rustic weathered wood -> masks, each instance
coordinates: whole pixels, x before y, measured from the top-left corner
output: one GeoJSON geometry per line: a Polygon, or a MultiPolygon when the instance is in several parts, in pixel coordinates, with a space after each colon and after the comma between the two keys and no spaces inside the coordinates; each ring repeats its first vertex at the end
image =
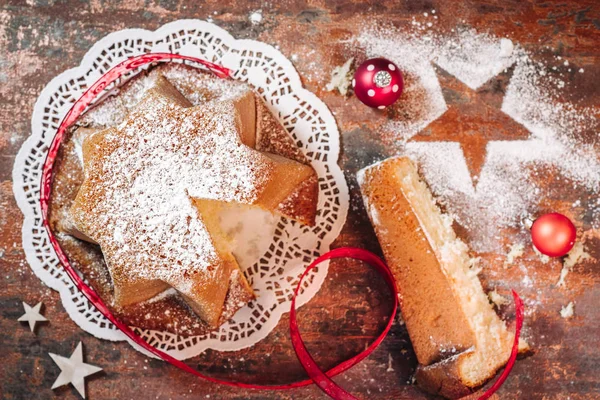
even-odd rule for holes
{"type": "MultiPolygon", "coordinates": [[[[73,388],[49,389],[59,372],[47,352],[69,355],[81,339],[88,361],[105,369],[87,384],[90,399],[183,399],[190,398],[268,399],[320,399],[325,397],[315,386],[294,391],[264,392],[238,390],[202,382],[162,362],[146,358],[126,344],[98,340],[81,331],[67,316],[56,293],[42,285],[28,268],[21,245],[22,217],[12,196],[11,172],[16,152],[29,133],[31,110],[40,90],[57,74],[76,65],[91,45],[107,33],[124,28],[139,27],[154,29],[177,18],[210,18],[239,38],[251,38],[278,45],[286,56],[297,55],[296,66],[307,88],[323,99],[334,112],[342,134],[343,152],[340,160],[351,188],[351,209],[346,227],[334,245],[363,247],[376,252],[381,252],[362,206],[354,176],[356,170],[386,155],[386,148],[374,132],[383,116],[361,105],[355,97],[347,99],[323,89],[331,70],[349,55],[340,41],[357,33],[364,22],[404,25],[414,16],[435,9],[443,30],[463,23],[499,36],[507,35],[542,58],[557,55],[567,56],[576,70],[583,67],[587,73],[570,75],[571,91],[564,92],[564,98],[593,105],[600,104],[600,70],[600,7],[595,0],[565,2],[539,1],[393,1],[364,3],[351,1],[269,2],[266,6],[249,2],[187,2],[172,0],[112,2],[94,1],[87,3],[70,0],[2,0],[0,12],[0,271],[0,352],[1,356],[0,397],[6,399],[78,398],[73,388]],[[16,319],[22,314],[21,300],[33,304],[43,300],[48,323],[39,324],[36,337],[16,319]],[[248,15],[259,8],[263,11],[263,23],[252,26],[248,15]]],[[[526,332],[536,350],[535,355],[519,362],[499,394],[501,398],[548,399],[588,399],[600,396],[600,309],[598,305],[600,290],[598,263],[585,263],[573,270],[568,290],[554,287],[561,266],[554,262],[544,265],[528,252],[528,267],[537,271],[536,289],[523,289],[523,297],[536,295],[542,304],[526,323],[526,332]],[[568,322],[559,317],[560,306],[574,299],[577,303],[577,317],[568,322]]],[[[323,367],[331,366],[363,349],[382,327],[390,305],[383,281],[358,262],[342,261],[332,263],[330,274],[321,292],[299,312],[302,331],[313,355],[323,367]]],[[[366,360],[336,380],[360,398],[419,399],[429,398],[409,383],[416,362],[404,327],[397,323],[380,348],[366,360]]],[[[291,348],[285,316],[275,331],[253,348],[231,353],[208,352],[191,362],[207,373],[247,382],[284,383],[305,377],[291,348]]],[[[500,280],[508,287],[520,288],[520,274],[503,271],[493,254],[483,255],[486,266],[482,278],[486,287],[495,287],[500,280]]],[[[591,255],[600,259],[600,239],[591,238],[591,255]]],[[[564,200],[573,202],[573,194],[564,193],[564,200]]],[[[592,222],[583,218],[584,227],[592,222]]]]}

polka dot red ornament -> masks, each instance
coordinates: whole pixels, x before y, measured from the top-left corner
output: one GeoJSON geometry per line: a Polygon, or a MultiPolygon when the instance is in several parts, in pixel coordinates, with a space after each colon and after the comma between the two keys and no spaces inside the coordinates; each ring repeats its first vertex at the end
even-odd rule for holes
{"type": "Polygon", "coordinates": [[[361,102],[370,107],[375,108],[382,109],[394,103],[401,96],[403,89],[403,79],[402,74],[398,67],[392,62],[383,58],[373,58],[366,61],[359,66],[355,73],[352,81],[352,85],[355,94],[361,102]]]}
{"type": "Polygon", "coordinates": [[[542,253],[551,257],[560,257],[565,255],[573,248],[576,238],[576,229],[573,223],[565,216],[559,213],[550,213],[541,216],[534,221],[531,227],[531,235],[534,246],[542,253]]]}

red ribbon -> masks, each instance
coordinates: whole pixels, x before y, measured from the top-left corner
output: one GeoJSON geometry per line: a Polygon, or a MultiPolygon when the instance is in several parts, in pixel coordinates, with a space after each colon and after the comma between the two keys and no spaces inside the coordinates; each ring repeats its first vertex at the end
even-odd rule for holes
{"type": "Polygon", "coordinates": [[[358,400],[354,396],[347,392],[331,380],[329,376],[333,376],[355,365],[374,351],[383,340],[391,328],[398,306],[398,295],[395,280],[387,265],[378,257],[372,253],[362,249],[345,247],[332,250],[321,256],[308,266],[302,275],[293,296],[290,311],[290,333],[293,346],[299,360],[311,379],[327,394],[334,399],[345,400],[358,400]],[[302,339],[297,325],[295,303],[302,281],[306,275],[323,261],[337,258],[351,258],[365,262],[379,272],[385,280],[393,296],[393,309],[388,319],[386,327],[373,343],[366,349],[356,356],[338,365],[326,374],[321,370],[308,352],[302,339]]]}
{"type": "MultiPolygon", "coordinates": [[[[149,53],[129,58],[108,71],[84,92],[82,96],[75,102],[62,121],[52,142],[43,167],[40,201],[43,223],[51,243],[67,274],[82,293],[99,311],[130,339],[138,345],[163,360],[191,374],[211,382],[236,387],[248,389],[277,390],[297,388],[314,383],[332,398],[342,400],[356,400],[356,398],[333,382],[331,378],[355,365],[374,351],[383,340],[391,328],[398,306],[398,295],[395,281],[388,267],[374,254],[362,249],[354,248],[339,248],[326,253],[309,265],[301,277],[292,298],[290,313],[290,332],[292,344],[299,360],[310,378],[305,380],[283,385],[257,385],[223,380],[205,375],[179,360],[149,344],[128,326],[116,318],[92,288],[87,285],[72,266],[49,226],[48,214],[53,168],[60,146],[67,130],[105,88],[127,72],[153,62],[177,59],[198,63],[207,68],[221,78],[231,77],[231,70],[198,58],[168,53],[149,53]],[[301,337],[297,324],[295,302],[305,276],[322,262],[337,258],[350,258],[360,260],[369,264],[383,276],[393,296],[394,305],[385,328],[377,338],[367,349],[326,372],[322,371],[308,352],[301,337]]],[[[518,351],[518,340],[523,318],[522,304],[516,293],[513,291],[517,308],[517,327],[512,354],[505,370],[498,380],[480,399],[487,399],[506,379],[514,363],[518,351]]]]}
{"type": "Polygon", "coordinates": [[[522,300],[513,289],[512,293],[515,305],[516,319],[515,336],[510,357],[504,370],[497,380],[478,400],[487,400],[498,390],[508,377],[516,361],[518,354],[519,340],[524,318],[524,306],[522,300]]]}

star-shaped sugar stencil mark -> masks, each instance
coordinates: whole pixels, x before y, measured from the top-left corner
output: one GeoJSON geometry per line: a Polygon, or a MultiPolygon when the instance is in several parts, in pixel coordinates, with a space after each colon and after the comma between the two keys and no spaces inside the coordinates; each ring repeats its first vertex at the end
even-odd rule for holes
{"type": "MultiPolygon", "coordinates": [[[[417,42],[404,53],[395,56],[401,60],[415,54],[412,60],[416,66],[413,71],[426,91],[430,112],[406,127],[404,152],[418,161],[421,171],[432,190],[459,224],[472,233],[468,244],[476,251],[488,251],[497,250],[498,241],[488,240],[496,234],[498,226],[513,223],[530,209],[532,190],[525,191],[521,190],[523,182],[528,182],[527,170],[522,168],[522,163],[532,159],[547,158],[549,150],[541,141],[538,125],[530,122],[517,104],[532,101],[522,94],[518,85],[527,69],[519,61],[525,56],[521,49],[514,47],[511,41],[469,31],[460,31],[455,35],[449,36],[441,48],[427,48],[429,52],[421,53],[421,45],[417,42]],[[451,108],[471,103],[477,99],[480,108],[511,124],[518,123],[519,134],[511,137],[510,132],[505,137],[497,138],[489,135],[473,145],[483,149],[470,165],[465,154],[462,141],[451,140],[448,136],[436,140],[418,140],[419,135],[439,118],[450,119],[450,115],[443,116],[451,108]],[[506,52],[503,42],[511,44],[506,52]]],[[[445,129],[452,130],[454,122],[445,124],[445,129]]],[[[484,115],[479,120],[485,120],[490,116],[484,115]]],[[[411,68],[410,63],[403,68],[411,68]]]]}
{"type": "Polygon", "coordinates": [[[530,136],[530,132],[523,126],[501,110],[504,97],[514,69],[512,66],[475,89],[471,87],[440,67],[434,66],[447,108],[441,116],[431,122],[422,130],[410,139],[414,142],[454,142],[460,145],[472,182],[477,182],[487,157],[488,146],[489,142],[506,141],[518,141],[527,140],[530,136]]]}
{"type": "Polygon", "coordinates": [[[49,321],[41,314],[41,309],[44,303],[40,302],[33,307],[29,306],[26,302],[22,302],[25,312],[18,320],[20,322],[27,322],[30,328],[31,332],[35,332],[35,327],[37,322],[45,322],[49,321]]]}
{"type": "MultiPolygon", "coordinates": [[[[577,125],[590,123],[591,118],[581,115],[567,104],[556,103],[552,96],[552,82],[543,77],[549,64],[537,62],[528,51],[510,41],[470,29],[458,29],[454,32],[431,40],[421,35],[407,35],[401,33],[384,36],[367,32],[358,41],[371,57],[387,55],[401,68],[407,77],[406,90],[399,102],[406,117],[389,121],[385,128],[390,131],[391,151],[397,143],[397,153],[408,155],[418,163],[420,172],[436,197],[458,224],[467,230],[466,238],[472,250],[479,252],[503,251],[501,242],[496,239],[500,229],[520,225],[522,218],[535,212],[544,188],[534,174],[546,168],[552,168],[592,191],[600,179],[600,162],[594,149],[575,145],[571,138],[562,139],[577,125]],[[505,140],[488,140],[478,179],[473,179],[460,142],[445,138],[438,141],[414,140],[430,123],[443,116],[448,108],[434,64],[468,87],[460,89],[459,93],[482,92],[477,95],[497,112],[502,112],[529,132],[527,139],[517,140],[508,133],[505,140]],[[485,92],[489,90],[497,86],[496,91],[485,92]]],[[[447,129],[454,128],[448,123],[447,129]]]]}
{"type": "Polygon", "coordinates": [[[59,367],[61,371],[51,388],[54,389],[71,383],[84,400],[86,396],[85,387],[85,378],[98,372],[102,371],[102,368],[83,362],[83,349],[82,342],[80,341],[75,350],[69,358],[51,353],[48,354],[59,367]]]}

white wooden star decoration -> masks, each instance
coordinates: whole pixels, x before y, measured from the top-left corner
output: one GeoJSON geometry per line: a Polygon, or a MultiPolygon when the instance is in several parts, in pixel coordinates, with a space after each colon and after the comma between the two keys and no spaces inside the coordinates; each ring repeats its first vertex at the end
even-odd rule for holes
{"type": "Polygon", "coordinates": [[[61,370],[60,374],[54,383],[52,389],[71,383],[82,397],[85,399],[85,378],[102,370],[102,368],[89,364],[83,363],[83,349],[82,344],[80,341],[72,355],[68,358],[51,353],[48,353],[61,370]]]}
{"type": "Polygon", "coordinates": [[[29,306],[27,303],[23,302],[23,305],[25,310],[25,314],[20,317],[17,321],[24,322],[28,322],[30,328],[33,333],[34,331],[36,322],[43,322],[48,320],[45,317],[41,315],[40,311],[42,306],[42,302],[40,302],[33,307],[29,306]]]}

